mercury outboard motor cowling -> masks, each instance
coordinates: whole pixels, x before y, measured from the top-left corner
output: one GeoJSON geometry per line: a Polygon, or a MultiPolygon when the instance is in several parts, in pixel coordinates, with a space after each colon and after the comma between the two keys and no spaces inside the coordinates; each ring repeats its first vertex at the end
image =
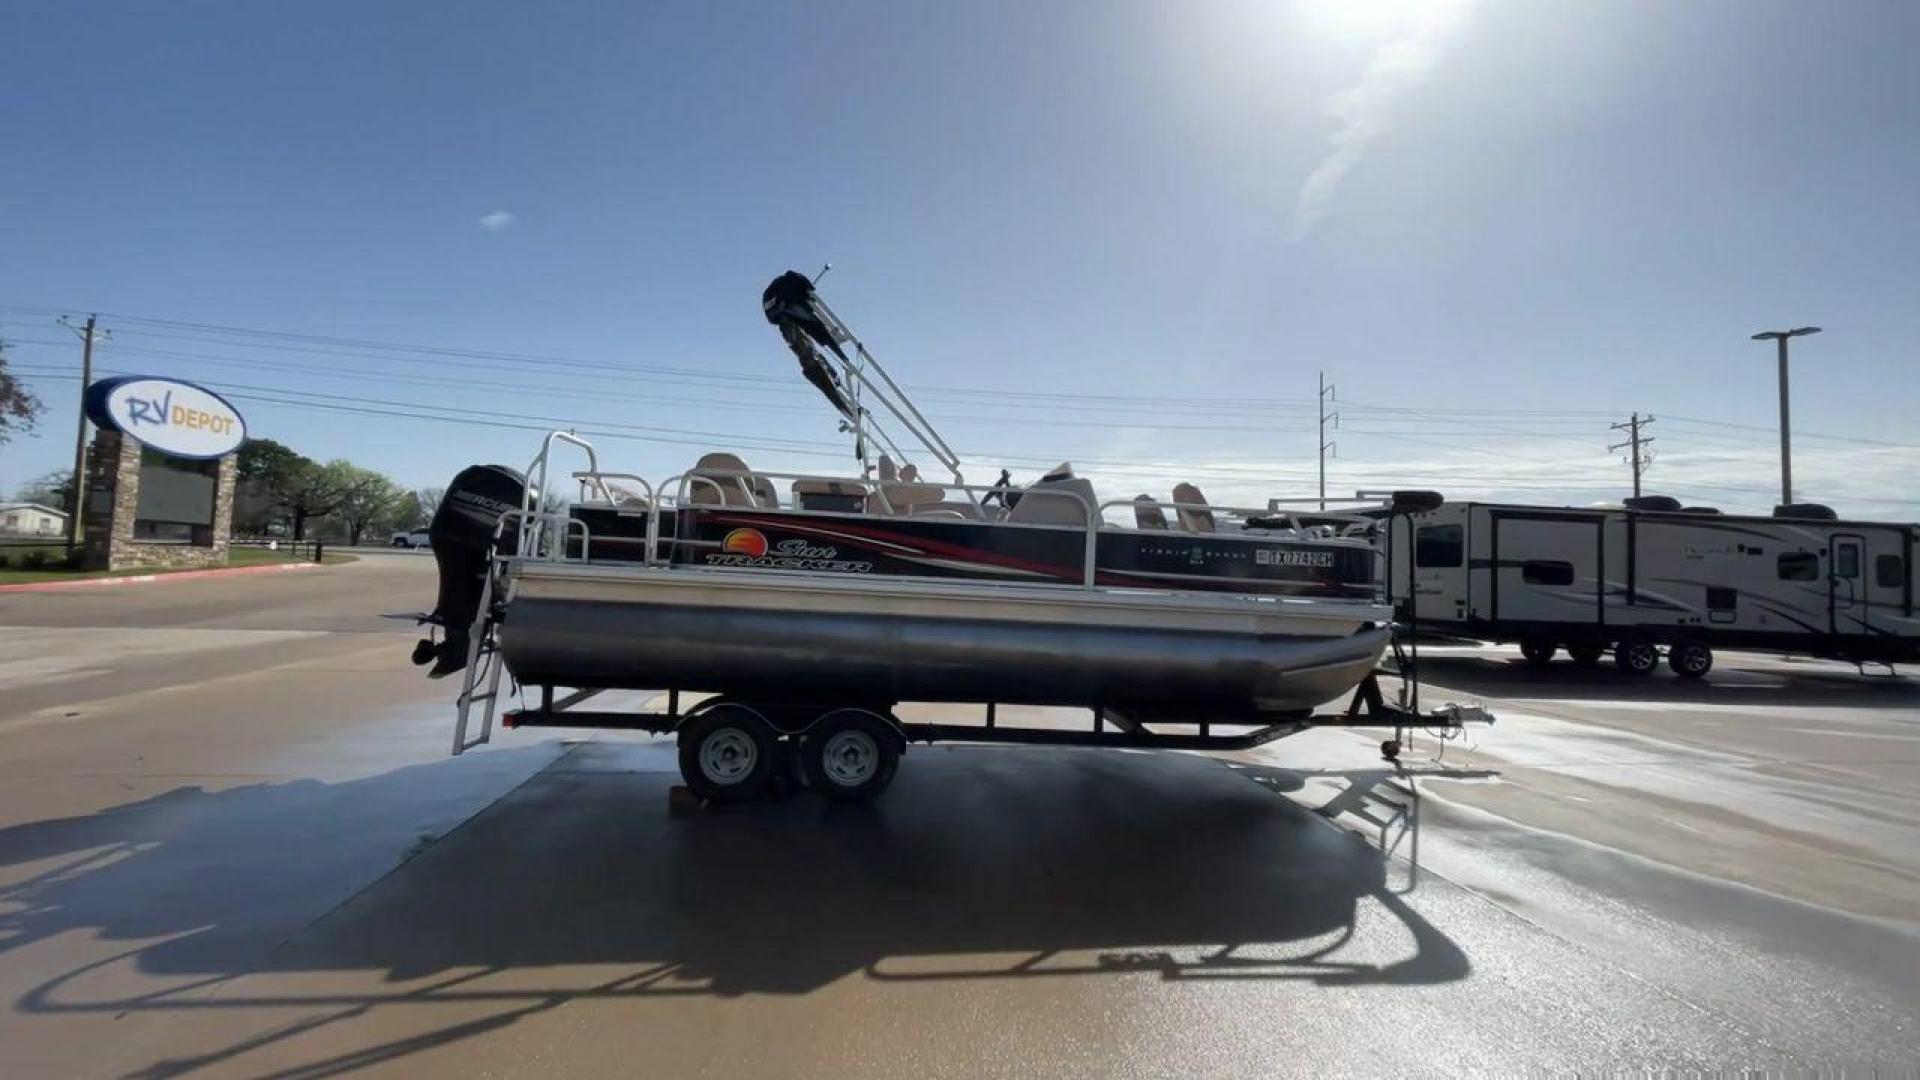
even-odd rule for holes
{"type": "MultiPolygon", "coordinates": [[[[474,465],[463,470],[452,480],[428,528],[430,546],[438,567],[439,587],[437,602],[430,619],[445,630],[441,643],[416,649],[415,661],[434,664],[429,676],[438,678],[465,668],[471,628],[476,618],[493,550],[495,531],[503,514],[521,509],[526,492],[525,478],[519,472],[501,465],[474,465]]],[[[510,551],[518,544],[518,525],[510,524],[501,532],[501,546],[510,551]]]]}

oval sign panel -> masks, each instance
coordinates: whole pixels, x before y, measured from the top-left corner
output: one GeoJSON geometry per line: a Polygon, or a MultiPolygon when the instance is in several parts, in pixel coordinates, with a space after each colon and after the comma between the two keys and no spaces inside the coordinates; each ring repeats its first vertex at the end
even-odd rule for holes
{"type": "Polygon", "coordinates": [[[194,384],[166,378],[146,376],[125,376],[95,382],[86,393],[86,413],[97,425],[124,433],[160,452],[183,458],[217,458],[236,451],[246,437],[245,425],[240,413],[220,396],[194,384]]]}

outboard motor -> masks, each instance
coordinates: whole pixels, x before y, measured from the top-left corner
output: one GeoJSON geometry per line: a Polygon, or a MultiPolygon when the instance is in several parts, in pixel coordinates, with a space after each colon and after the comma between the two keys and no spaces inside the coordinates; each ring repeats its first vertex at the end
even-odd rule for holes
{"type": "MultiPolygon", "coordinates": [[[[463,470],[452,480],[429,526],[429,541],[439,572],[438,599],[429,620],[445,629],[443,638],[437,645],[426,639],[417,646],[413,657],[417,664],[433,663],[429,676],[437,679],[462,669],[466,664],[472,630],[492,557],[495,530],[503,514],[520,509],[526,493],[525,477],[517,471],[500,465],[474,465],[463,470]]],[[[518,542],[518,524],[510,524],[501,534],[501,546],[511,551],[518,542]]]]}

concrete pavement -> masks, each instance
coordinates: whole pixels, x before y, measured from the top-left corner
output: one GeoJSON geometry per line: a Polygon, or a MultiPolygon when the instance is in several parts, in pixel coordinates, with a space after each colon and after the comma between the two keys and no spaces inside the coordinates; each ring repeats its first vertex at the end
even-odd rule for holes
{"type": "Polygon", "coordinates": [[[1484,698],[1502,719],[1469,744],[1417,742],[1405,774],[1383,768],[1371,737],[1322,730],[1229,758],[1071,749],[917,746],[879,803],[845,808],[812,797],[669,816],[672,746],[636,736],[510,732],[482,751],[448,759],[453,685],[426,681],[406,660],[411,629],[377,616],[431,602],[431,560],[399,553],[305,574],[0,599],[0,1073],[8,1075],[440,1075],[875,1076],[1447,1075],[1482,1070],[1906,1066],[1920,1056],[1920,831],[1914,683],[1864,683],[1829,666],[1727,657],[1706,686],[1524,671],[1501,650],[1428,651],[1429,699],[1484,698]]]}

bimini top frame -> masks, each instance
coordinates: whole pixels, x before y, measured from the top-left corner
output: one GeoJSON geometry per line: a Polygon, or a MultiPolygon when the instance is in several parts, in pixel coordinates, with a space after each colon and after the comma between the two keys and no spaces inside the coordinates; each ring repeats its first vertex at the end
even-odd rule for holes
{"type": "Polygon", "coordinates": [[[870,398],[949,473],[954,484],[965,484],[957,454],[886,369],[820,296],[813,286],[831,264],[812,279],[792,270],[776,279],[763,296],[763,307],[769,321],[779,327],[807,373],[845,418],[846,428],[853,433],[864,476],[871,476],[874,465],[868,450],[869,439],[877,442],[903,464],[910,460],[890,431],[865,403],[870,398]],[[814,341],[826,347],[838,362],[839,372],[830,374],[822,366],[830,362],[813,347],[814,341]]]}

